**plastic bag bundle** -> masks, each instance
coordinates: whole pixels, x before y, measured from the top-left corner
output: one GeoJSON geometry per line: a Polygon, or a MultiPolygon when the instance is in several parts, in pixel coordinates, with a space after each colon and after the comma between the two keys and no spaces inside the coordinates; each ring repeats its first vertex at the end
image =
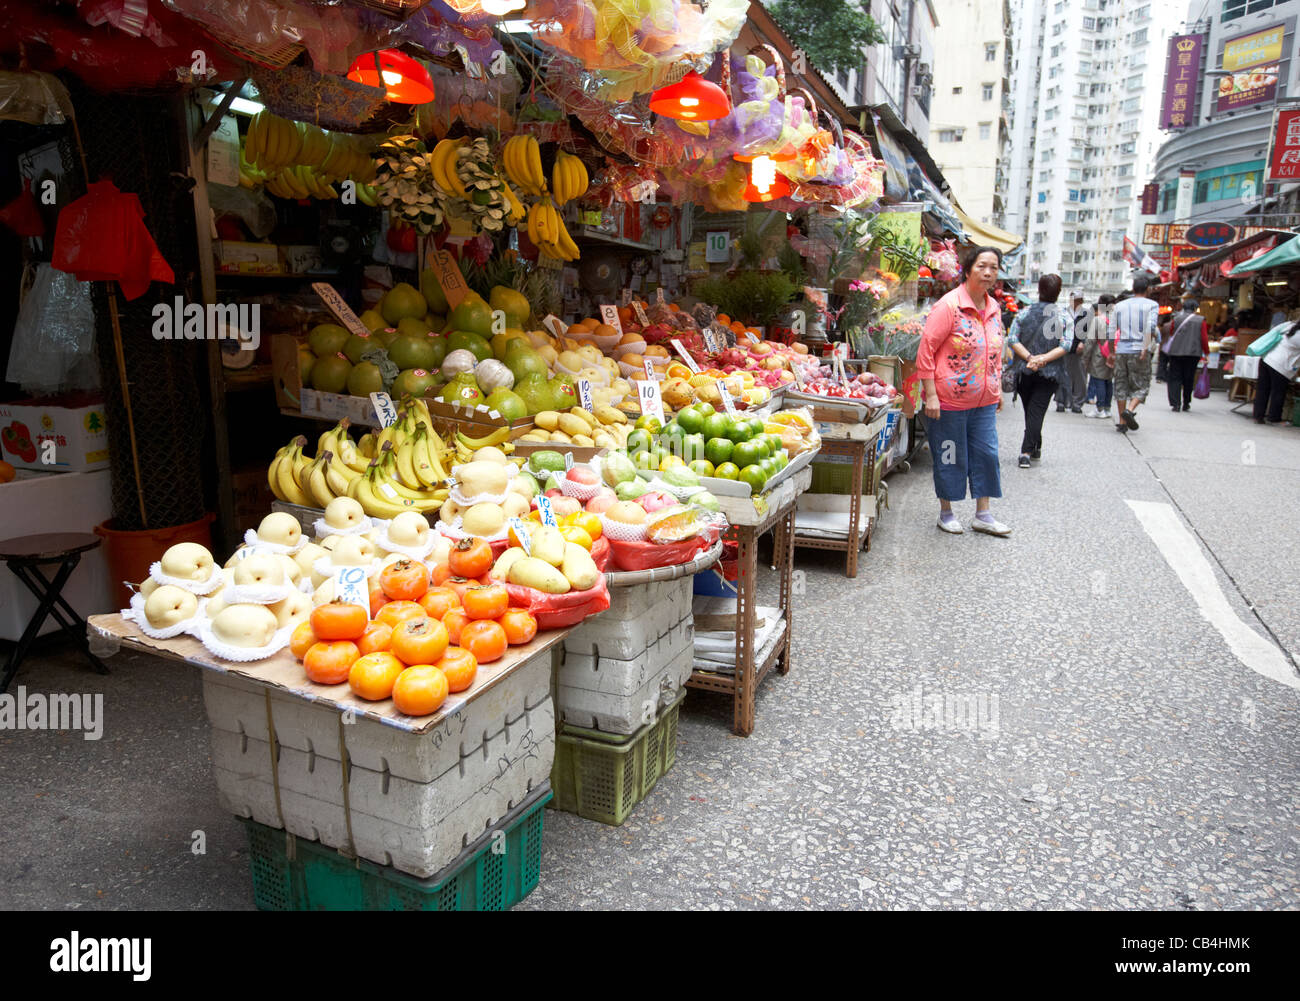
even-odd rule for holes
{"type": "Polygon", "coordinates": [[[7,381],[19,384],[26,392],[37,394],[96,389],[100,383],[94,349],[94,317],[88,289],[72,275],[55,269],[46,263],[37,266],[35,282],[23,302],[14,331],[6,376],[7,381]]]}

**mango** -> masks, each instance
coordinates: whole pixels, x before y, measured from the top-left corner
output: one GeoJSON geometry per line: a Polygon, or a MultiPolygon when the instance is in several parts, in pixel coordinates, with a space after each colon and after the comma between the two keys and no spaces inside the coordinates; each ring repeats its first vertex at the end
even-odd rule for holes
{"type": "Polygon", "coordinates": [[[527,557],[527,553],[523,549],[516,547],[512,547],[505,550],[495,563],[493,567],[489,572],[489,577],[494,580],[504,581],[508,580],[512,569],[517,562],[527,557]]]}
{"type": "Polygon", "coordinates": [[[566,542],[558,529],[550,526],[542,526],[532,535],[531,555],[546,562],[552,566],[557,567],[564,561],[566,542]]]}
{"type": "Polygon", "coordinates": [[[575,590],[587,590],[596,584],[601,575],[588,551],[576,543],[566,541],[563,559],[560,568],[561,572],[575,590]]]}
{"type": "Polygon", "coordinates": [[[518,585],[530,587],[546,593],[561,594],[568,593],[571,589],[571,585],[563,573],[554,566],[544,560],[530,556],[524,556],[513,561],[508,572],[508,582],[518,585]]]}

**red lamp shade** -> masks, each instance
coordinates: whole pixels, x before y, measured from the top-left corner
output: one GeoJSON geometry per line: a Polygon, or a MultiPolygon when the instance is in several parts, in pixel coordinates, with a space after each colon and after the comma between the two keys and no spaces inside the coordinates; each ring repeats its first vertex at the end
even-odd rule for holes
{"type": "Polygon", "coordinates": [[[795,160],[797,155],[794,151],[789,150],[775,153],[737,153],[733,154],[733,160],[740,162],[753,162],[758,156],[766,156],[775,163],[787,162],[791,162],[795,160]]]}
{"type": "Polygon", "coordinates": [[[362,84],[385,89],[387,100],[407,104],[423,104],[433,99],[435,91],[430,75],[415,59],[395,49],[384,49],[364,54],[353,61],[346,78],[362,84]]]}
{"type": "Polygon", "coordinates": [[[760,192],[754,185],[752,180],[747,184],[743,194],[744,199],[751,202],[766,202],[789,195],[792,191],[788,181],[783,175],[777,175],[776,180],[766,192],[760,192]]]}
{"type": "Polygon", "coordinates": [[[706,80],[695,71],[691,71],[678,83],[659,88],[651,95],[650,110],[665,117],[689,121],[704,121],[720,119],[730,114],[732,107],[730,99],[720,87],[706,80]]]}

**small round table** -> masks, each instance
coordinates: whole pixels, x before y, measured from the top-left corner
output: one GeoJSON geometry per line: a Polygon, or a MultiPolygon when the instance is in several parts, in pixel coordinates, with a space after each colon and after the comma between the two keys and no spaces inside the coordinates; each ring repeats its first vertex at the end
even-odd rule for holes
{"type": "Polygon", "coordinates": [[[53,614],[65,633],[69,633],[99,673],[108,674],[109,670],[89,649],[86,623],[61,595],[62,589],[79,562],[82,554],[98,547],[102,542],[98,536],[85,533],[54,533],[29,536],[0,541],[0,559],[38,600],[38,606],[11,653],[0,681],[0,693],[6,690],[48,615],[53,614]],[[55,564],[59,566],[52,578],[47,577],[40,567],[55,564]]]}

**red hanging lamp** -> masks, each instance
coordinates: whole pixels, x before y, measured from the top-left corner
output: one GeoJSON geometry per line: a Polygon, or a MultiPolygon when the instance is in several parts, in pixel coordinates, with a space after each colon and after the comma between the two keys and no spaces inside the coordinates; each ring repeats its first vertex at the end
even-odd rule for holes
{"type": "Polygon", "coordinates": [[[422,104],[432,100],[435,92],[433,83],[428,73],[416,59],[396,49],[384,49],[359,56],[348,69],[347,78],[364,85],[383,88],[389,101],[407,104],[422,104]]]}
{"type": "Polygon", "coordinates": [[[746,201],[753,202],[766,202],[789,195],[791,191],[791,185],[784,175],[777,174],[769,181],[761,177],[756,180],[751,171],[751,177],[744,190],[743,196],[746,201]],[[766,181],[766,186],[761,185],[766,181]]]}
{"type": "Polygon", "coordinates": [[[663,116],[684,121],[707,121],[723,118],[731,113],[732,107],[730,99],[723,89],[692,70],[678,82],[655,90],[651,96],[650,111],[663,116]]]}

